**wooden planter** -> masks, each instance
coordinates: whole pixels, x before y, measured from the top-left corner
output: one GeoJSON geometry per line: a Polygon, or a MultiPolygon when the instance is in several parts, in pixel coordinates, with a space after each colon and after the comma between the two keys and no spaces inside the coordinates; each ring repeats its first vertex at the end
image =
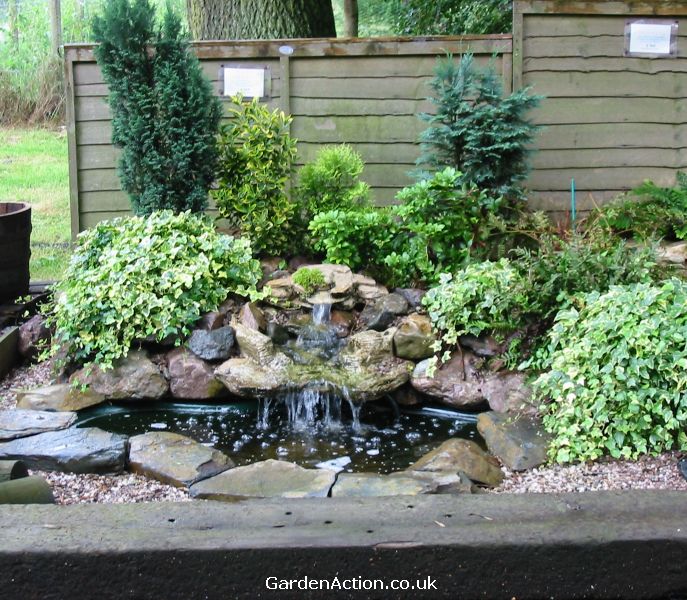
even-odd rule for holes
{"type": "Polygon", "coordinates": [[[18,354],[18,347],[19,331],[18,327],[10,327],[0,332],[0,379],[2,379],[17,362],[18,354]]]}
{"type": "Polygon", "coordinates": [[[12,203],[0,202],[0,303],[13,301],[18,297],[28,294],[29,288],[29,273],[31,218],[31,207],[24,203],[12,203]]]}

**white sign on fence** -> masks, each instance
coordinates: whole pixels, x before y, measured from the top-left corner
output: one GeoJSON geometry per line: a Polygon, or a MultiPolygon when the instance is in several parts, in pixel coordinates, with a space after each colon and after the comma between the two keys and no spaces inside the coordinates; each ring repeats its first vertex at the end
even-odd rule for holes
{"type": "Polygon", "coordinates": [[[256,97],[261,98],[265,96],[265,69],[259,68],[249,68],[223,67],[223,74],[224,85],[223,92],[223,96],[233,96],[237,94],[250,98],[256,97]]]}

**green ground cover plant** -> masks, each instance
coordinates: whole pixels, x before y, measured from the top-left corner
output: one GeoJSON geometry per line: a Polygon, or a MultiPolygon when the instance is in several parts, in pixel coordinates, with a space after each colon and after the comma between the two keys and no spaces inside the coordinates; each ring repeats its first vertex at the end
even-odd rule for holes
{"type": "Polygon", "coordinates": [[[108,101],[112,115],[112,140],[114,145],[122,149],[118,171],[122,187],[128,194],[136,214],[148,214],[161,209],[203,211],[207,206],[209,189],[214,179],[217,154],[215,139],[219,128],[221,107],[195,55],[191,52],[182,31],[181,19],[168,7],[160,27],[156,26],[156,10],[149,0],[111,0],[93,21],[94,38],[100,44],[93,50],[109,90],[108,101]]]}
{"type": "Polygon", "coordinates": [[[219,142],[218,188],[211,193],[221,214],[235,228],[250,238],[255,252],[276,255],[298,250],[298,202],[286,191],[296,153],[296,143],[289,133],[291,118],[278,110],[271,111],[257,99],[244,103],[241,96],[233,98],[235,107],[230,110],[232,119],[222,127],[219,142]]]}
{"type": "Polygon", "coordinates": [[[311,295],[326,283],[324,275],[319,269],[315,268],[302,267],[295,272],[292,277],[293,283],[303,288],[305,295],[309,296],[311,295]]]}
{"type": "Polygon", "coordinates": [[[594,460],[605,454],[618,458],[635,459],[641,454],[656,454],[673,449],[687,450],[687,283],[680,279],[670,279],[659,285],[643,283],[626,286],[614,286],[604,293],[596,291],[582,297],[577,306],[559,313],[550,335],[550,368],[536,380],[534,387],[537,399],[543,401],[544,425],[554,435],[549,457],[558,462],[594,460]]]}
{"type": "Polygon", "coordinates": [[[0,130],[0,201],[13,202],[26,202],[32,206],[32,221],[30,275],[32,280],[53,280],[61,277],[67,265],[71,251],[70,242],[71,238],[70,223],[67,151],[66,133],[58,130],[41,129],[6,128],[0,130]]]}
{"type": "Polygon", "coordinates": [[[160,341],[168,336],[184,336],[202,313],[213,310],[231,293],[258,298],[255,287],[262,274],[258,261],[252,258],[250,244],[247,239],[218,234],[211,219],[188,212],[175,214],[170,211],[163,211],[144,217],[124,217],[102,222],[79,236],[77,245],[64,278],[55,288],[54,312],[50,318],[56,328],[54,349],[63,348],[76,363],[95,362],[104,367],[110,366],[115,359],[126,355],[134,341],[150,337],[160,341]]]}

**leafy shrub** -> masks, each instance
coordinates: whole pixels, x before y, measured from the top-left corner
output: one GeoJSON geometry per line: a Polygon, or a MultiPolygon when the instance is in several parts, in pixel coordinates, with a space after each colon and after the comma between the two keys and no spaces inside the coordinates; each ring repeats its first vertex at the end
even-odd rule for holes
{"type": "Polygon", "coordinates": [[[151,336],[160,341],[169,335],[185,334],[202,313],[214,309],[232,292],[242,295],[256,295],[255,286],[261,275],[259,264],[252,256],[248,240],[218,234],[209,218],[187,212],[176,215],[167,210],[144,217],[119,218],[103,222],[80,235],[64,279],[56,286],[54,320],[57,332],[55,348],[63,344],[76,362],[93,362],[109,367],[115,359],[126,355],[133,341],[151,336]]]}
{"type": "Polygon", "coordinates": [[[572,308],[559,314],[550,335],[551,358],[549,371],[538,378],[534,386],[537,398],[551,400],[542,407],[545,427],[554,435],[549,457],[559,462],[594,460],[607,453],[614,457],[634,458],[643,453],[655,454],[675,448],[687,450],[687,282],[672,278],[658,287],[643,283],[627,286],[614,286],[605,293],[594,292],[582,298],[579,309],[572,308]]]}
{"type": "Polygon", "coordinates": [[[618,198],[593,212],[589,219],[589,225],[603,227],[613,234],[643,240],[654,238],[687,239],[687,174],[678,172],[676,186],[671,188],[663,188],[650,181],[646,181],[627,195],[618,198]]]}
{"type": "Polygon", "coordinates": [[[160,31],[155,27],[155,7],[147,0],[113,0],[104,4],[103,14],[93,20],[94,37],[99,44],[94,51],[104,79],[109,85],[109,103],[112,114],[112,143],[122,149],[118,171],[123,188],[129,195],[136,214],[148,214],[161,209],[202,211],[207,205],[208,191],[213,181],[217,155],[215,139],[219,126],[221,108],[197,59],[182,36],[180,20],[168,5],[160,31]]]}
{"type": "Polygon", "coordinates": [[[304,165],[300,171],[300,181],[296,193],[302,207],[308,216],[308,221],[315,213],[338,209],[348,210],[367,205],[369,201],[369,185],[359,180],[364,167],[363,161],[359,154],[347,145],[343,144],[334,146],[328,146],[319,151],[315,161],[304,165]]]}
{"type": "Polygon", "coordinates": [[[530,95],[528,89],[522,89],[504,97],[500,75],[492,68],[480,72],[475,68],[472,54],[465,54],[457,64],[450,53],[445,59],[439,59],[430,85],[436,97],[428,99],[436,106],[436,114],[421,114],[420,118],[430,125],[420,136],[423,153],[416,163],[434,170],[450,166],[462,171],[467,181],[498,196],[516,197],[520,195],[518,185],[526,176],[529,170],[528,159],[529,149],[538,128],[525,118],[526,112],[538,105],[541,96],[530,95]]]}
{"type": "MultiPolygon", "coordinates": [[[[288,196],[286,189],[296,152],[295,141],[289,134],[290,117],[278,110],[271,111],[256,98],[240,107],[231,110],[232,120],[222,128],[219,143],[219,154],[218,189],[212,193],[221,215],[226,218],[245,235],[250,238],[255,251],[278,255],[293,246],[295,222],[298,216],[297,203],[288,196]]],[[[233,101],[238,105],[242,105],[242,98],[238,95],[233,101]]]]}
{"type": "MultiPolygon", "coordinates": [[[[500,338],[521,326],[528,303],[528,297],[524,279],[506,258],[496,262],[486,261],[469,265],[454,276],[447,274],[441,275],[439,284],[428,291],[423,300],[424,305],[432,322],[432,327],[439,337],[435,350],[443,349],[442,362],[450,358],[452,348],[456,347],[460,336],[468,334],[475,336],[486,334],[500,338]]],[[[436,360],[429,370],[430,375],[436,364],[436,360]]]]}
{"type": "Polygon", "coordinates": [[[293,283],[303,288],[306,296],[311,296],[316,290],[325,285],[326,281],[322,272],[316,268],[302,267],[295,272],[292,277],[293,283]]]}
{"type": "Polygon", "coordinates": [[[449,167],[427,179],[401,190],[396,197],[402,204],[384,209],[369,208],[349,211],[331,211],[316,215],[309,227],[314,236],[317,249],[325,251],[327,262],[347,264],[353,269],[377,270],[377,274],[390,285],[409,285],[421,282],[433,282],[442,270],[454,270],[462,266],[468,258],[473,241],[481,236],[487,215],[498,208],[500,200],[495,200],[462,180],[460,173],[449,167]]]}

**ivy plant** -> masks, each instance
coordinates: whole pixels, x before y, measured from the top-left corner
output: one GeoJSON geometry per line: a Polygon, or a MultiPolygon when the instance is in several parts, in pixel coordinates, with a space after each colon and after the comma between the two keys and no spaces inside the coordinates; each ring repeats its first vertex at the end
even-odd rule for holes
{"type": "Polygon", "coordinates": [[[249,240],[218,234],[209,218],[185,212],[176,215],[169,211],[162,211],[146,217],[125,217],[102,222],[81,234],[63,280],[56,285],[53,322],[56,329],[54,349],[63,348],[75,363],[97,363],[103,367],[111,366],[114,360],[126,355],[133,341],[151,337],[160,341],[168,336],[186,335],[202,313],[213,310],[231,293],[257,298],[256,285],[262,274],[258,261],[252,258],[249,240]]]}
{"type": "Polygon", "coordinates": [[[291,118],[278,110],[271,111],[256,98],[244,104],[241,95],[232,99],[236,106],[230,110],[231,120],[222,128],[219,140],[219,164],[217,189],[212,192],[221,216],[229,220],[231,225],[250,238],[254,250],[258,253],[281,254],[293,248],[298,211],[296,201],[290,197],[286,189],[289,181],[296,152],[296,141],[290,136],[289,129],[291,118]]]}
{"type": "Polygon", "coordinates": [[[606,293],[593,292],[580,298],[579,306],[560,312],[550,333],[549,370],[536,380],[534,386],[536,397],[541,400],[544,426],[554,435],[549,458],[561,463],[594,460],[605,454],[618,458],[634,459],[643,454],[656,454],[673,449],[687,450],[687,283],[674,277],[660,285],[642,283],[625,286],[613,286],[606,293]]]}

